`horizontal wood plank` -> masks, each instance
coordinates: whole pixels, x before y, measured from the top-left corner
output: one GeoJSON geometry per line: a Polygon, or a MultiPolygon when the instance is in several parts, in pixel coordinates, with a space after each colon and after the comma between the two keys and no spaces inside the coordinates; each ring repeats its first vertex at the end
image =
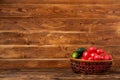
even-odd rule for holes
{"type": "MultiPolygon", "coordinates": [[[[53,46],[51,45],[47,46],[49,45],[44,46],[46,45],[40,46],[22,46],[24,45],[20,46],[15,46],[17,45],[11,46],[7,46],[7,45],[5,46],[0,46],[0,59],[37,59],[41,58],[42,59],[47,58],[51,59],[49,58],[67,58],[71,57],[72,52],[76,50],[80,47],[84,47],[87,48],[91,46],[92,45],[53,45],[53,46]]],[[[113,59],[120,59],[119,54],[120,46],[97,46],[97,48],[103,48],[105,51],[113,56],[113,59]]]]}
{"type": "Polygon", "coordinates": [[[18,33],[20,32],[1,32],[0,35],[0,40],[1,38],[0,42],[1,46],[3,44],[7,45],[7,44],[11,45],[10,44],[14,45],[14,44],[18,45],[16,44],[20,45],[19,44],[23,45],[21,44],[29,45],[33,45],[31,44],[36,45],[49,45],[53,44],[51,45],[57,44],[61,44],[59,45],[66,44],[83,44],[83,45],[87,43],[88,43],[87,38],[88,37],[86,33],[56,33],[58,32],[54,33],[49,32],[45,31],[47,32],[40,32],[32,33],[28,32],[22,33],[24,32],[20,33],[22,32],[18,33]]]}
{"type": "Polygon", "coordinates": [[[43,59],[1,59],[0,62],[0,69],[17,69],[28,68],[26,69],[33,68],[37,68],[35,69],[40,68],[61,68],[68,67],[66,68],[70,67],[70,65],[69,60],[65,59],[45,59],[47,60],[43,59]]]}
{"type": "Polygon", "coordinates": [[[84,80],[82,79],[87,80],[97,80],[95,79],[100,80],[105,80],[103,79],[108,80],[118,80],[120,79],[120,75],[119,72],[120,74],[120,69],[118,68],[119,69],[110,70],[109,72],[101,74],[102,75],[90,75],[76,74],[70,69],[58,69],[54,68],[56,69],[18,69],[20,70],[16,69],[18,70],[14,69],[10,70],[11,69],[5,70],[0,70],[0,80],[84,80]]]}
{"type": "Polygon", "coordinates": [[[96,33],[73,33],[69,32],[71,33],[61,32],[50,32],[46,31],[40,32],[23,32],[25,31],[21,32],[17,31],[13,32],[6,32],[2,31],[4,32],[0,32],[0,44],[3,45],[63,45],[67,44],[72,45],[84,45],[88,44],[88,45],[92,44],[97,45],[120,45],[119,41],[120,37],[119,32],[110,32],[98,33],[100,34],[96,33]]]}
{"type": "Polygon", "coordinates": [[[81,5],[65,4],[41,4],[37,5],[0,5],[0,17],[34,17],[49,18],[120,18],[120,5],[96,5],[98,4],[94,5],[81,5]]]}
{"type": "MultiPolygon", "coordinates": [[[[9,30],[25,31],[37,31],[35,32],[40,31],[44,31],[42,30],[47,31],[76,31],[85,32],[89,32],[89,28],[91,25],[92,22],[94,26],[94,21],[96,20],[86,20],[82,19],[84,20],[78,19],[56,19],[40,18],[19,18],[21,19],[17,18],[7,18],[5,19],[0,19],[0,31],[9,30]]],[[[117,25],[117,21],[118,23],[120,20],[116,21],[117,20],[113,20],[117,25]]]]}
{"type": "Polygon", "coordinates": [[[119,75],[120,69],[115,69],[114,71],[112,70],[108,72],[110,73],[104,73],[100,75],[90,75],[76,74],[70,69],[24,69],[18,70],[12,69],[14,70],[0,70],[0,80],[84,80],[82,79],[87,80],[97,80],[95,79],[100,80],[105,80],[103,79],[108,80],[119,80],[120,78],[120,73],[119,75]]]}
{"type": "MultiPolygon", "coordinates": [[[[120,22],[119,19],[99,19],[94,21],[93,22],[91,25],[93,26],[90,29],[92,30],[90,32],[93,32],[94,33],[94,32],[99,34],[99,33],[110,32],[111,34],[112,32],[120,32],[120,27],[119,27],[120,26],[120,22]]],[[[92,22],[92,21],[91,22],[92,22]]]]}
{"type": "Polygon", "coordinates": [[[90,43],[92,44],[99,45],[104,45],[102,46],[107,45],[120,45],[120,41],[119,43],[120,39],[120,33],[117,32],[113,33],[108,31],[107,33],[107,29],[106,32],[102,32],[98,33],[99,32],[95,33],[97,32],[88,34],[90,43]]]}
{"type": "Polygon", "coordinates": [[[33,46],[29,47],[31,46],[20,46],[22,47],[18,46],[19,47],[13,46],[14,47],[10,46],[9,47],[7,46],[0,46],[0,59],[21,59],[36,58],[66,58],[71,57],[72,52],[78,48],[81,47],[86,47],[87,49],[88,45],[64,45],[66,46],[60,45],[56,45],[52,46],[52,45],[47,46],[43,45],[44,46],[37,46],[31,47],[33,46]]]}
{"type": "Polygon", "coordinates": [[[42,3],[46,4],[47,3],[52,4],[50,3],[55,4],[60,3],[58,4],[62,3],[60,4],[120,4],[120,1],[118,0],[19,0],[21,1],[15,0],[0,0],[0,4],[15,4],[13,3],[18,4],[31,4],[29,3],[38,4],[42,4],[40,3],[44,4],[42,3]]]}
{"type": "MultiPolygon", "coordinates": [[[[68,59],[52,59],[54,60],[50,59],[45,59],[47,60],[43,59],[0,59],[0,69],[26,69],[24,68],[28,69],[37,68],[35,69],[40,68],[70,68],[71,64],[70,66],[70,60],[68,59]]],[[[120,67],[120,63],[119,62],[120,60],[114,60],[113,65],[112,67],[115,68],[116,66],[116,68],[120,67]]]]}
{"type": "Polygon", "coordinates": [[[110,32],[119,32],[120,30],[119,25],[120,27],[120,19],[73,19],[75,18],[71,19],[63,19],[57,18],[59,19],[53,18],[55,19],[41,18],[3,18],[5,19],[0,19],[0,31],[17,31],[15,30],[20,31],[37,31],[35,32],[44,31],[72,31],[79,32],[77,31],[84,32],[107,32],[105,31],[110,32]]]}

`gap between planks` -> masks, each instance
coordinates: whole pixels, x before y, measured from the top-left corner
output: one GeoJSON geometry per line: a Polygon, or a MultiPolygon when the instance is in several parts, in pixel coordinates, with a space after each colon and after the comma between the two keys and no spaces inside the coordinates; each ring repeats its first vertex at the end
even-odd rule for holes
{"type": "Polygon", "coordinates": [[[86,18],[72,17],[67,17],[69,18],[63,17],[64,18],[60,17],[56,18],[55,17],[49,18],[38,17],[34,17],[28,16],[30,17],[22,16],[15,17],[13,16],[7,16],[9,17],[5,16],[4,17],[0,17],[0,19],[19,19],[17,18],[22,19],[30,19],[28,18],[35,19],[62,19],[66,20],[70,19],[77,20],[100,20],[98,19],[103,20],[120,20],[120,18],[86,18]]]}
{"type": "Polygon", "coordinates": [[[120,2],[116,3],[106,3],[108,2],[104,3],[89,3],[91,2],[86,3],[82,3],[77,1],[78,2],[50,2],[46,3],[48,2],[38,3],[19,3],[21,2],[17,3],[0,3],[0,5],[119,5],[120,3],[120,2]]]}
{"type": "MultiPolygon", "coordinates": [[[[60,60],[65,61],[69,61],[71,59],[69,58],[29,58],[25,59],[27,58],[21,58],[23,59],[17,58],[19,59],[0,59],[0,61],[51,61],[49,60],[54,61],[62,61],[60,60]]],[[[118,60],[116,61],[120,61],[120,59],[115,59],[115,61],[118,60]]]]}
{"type": "Polygon", "coordinates": [[[60,60],[65,61],[66,60],[67,61],[70,59],[68,58],[45,58],[39,59],[41,58],[37,59],[39,58],[26,58],[28,59],[24,58],[22,59],[0,59],[0,61],[29,61],[27,60],[32,61],[51,61],[49,60],[56,61],[60,61],[58,60],[62,61],[60,60]]]}
{"type": "Polygon", "coordinates": [[[59,47],[63,46],[67,47],[74,46],[91,46],[89,45],[71,45],[66,44],[62,45],[0,45],[0,47],[59,47]]]}
{"type": "MultiPolygon", "coordinates": [[[[92,32],[88,31],[89,32],[83,31],[54,31],[50,30],[52,31],[48,30],[0,30],[0,33],[8,32],[11,33],[9,32],[19,33],[23,33],[27,34],[32,33],[44,33],[42,32],[47,33],[59,33],[63,34],[74,33],[72,34],[81,33],[94,33],[96,32],[92,32]]],[[[116,33],[119,33],[120,31],[117,31],[116,33]]],[[[107,33],[111,33],[111,32],[107,32],[107,33]]],[[[112,32],[113,33],[115,33],[116,32],[112,32]]]]}
{"type": "Polygon", "coordinates": [[[67,44],[63,44],[61,45],[0,45],[0,47],[67,47],[78,46],[78,47],[82,46],[87,47],[91,46],[102,47],[120,47],[120,45],[89,45],[91,44],[85,45],[71,45],[67,44]]]}
{"type": "Polygon", "coordinates": [[[89,4],[84,3],[80,4],[79,2],[76,2],[76,4],[72,3],[71,4],[67,3],[61,3],[63,4],[59,3],[45,3],[47,4],[41,3],[42,4],[38,3],[38,4],[33,3],[29,3],[25,4],[26,3],[22,4],[24,3],[18,3],[6,4],[2,4],[4,3],[0,4],[0,6],[11,6],[12,4],[12,7],[16,6],[14,7],[19,6],[23,5],[24,7],[24,5],[27,6],[33,6],[33,5],[38,7],[40,5],[46,5],[44,6],[49,5],[78,5],[81,6],[86,5],[90,6],[88,5],[92,6],[90,5],[95,6],[99,6],[108,5],[109,6],[120,5],[119,3],[117,4],[101,4],[97,3],[95,4],[87,3],[89,4]]]}
{"type": "MultiPolygon", "coordinates": [[[[57,17],[59,18],[54,18],[57,19],[120,19],[120,17],[117,17],[113,18],[115,17],[107,18],[83,18],[77,17],[73,17],[67,18],[69,17],[65,17],[61,18],[63,17],[57,17]]],[[[44,17],[36,16],[0,16],[1,19],[5,18],[9,19],[7,18],[42,18],[44,17]]],[[[48,16],[48,19],[55,19],[53,18],[55,17],[51,17],[49,18],[48,16]]],[[[46,16],[46,18],[47,18],[47,17],[46,16]]]]}
{"type": "Polygon", "coordinates": [[[39,33],[43,32],[50,33],[86,33],[86,31],[56,31],[44,30],[24,30],[26,31],[22,30],[24,31],[16,30],[0,30],[0,33],[5,32],[12,32],[25,33],[39,33]]]}

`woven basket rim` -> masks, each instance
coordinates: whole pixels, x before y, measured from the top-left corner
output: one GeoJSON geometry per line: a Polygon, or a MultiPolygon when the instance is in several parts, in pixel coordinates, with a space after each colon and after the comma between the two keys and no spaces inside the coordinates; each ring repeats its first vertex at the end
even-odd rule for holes
{"type": "Polygon", "coordinates": [[[70,58],[70,60],[82,62],[112,62],[113,60],[114,59],[110,60],[84,60],[72,58],[70,58]]]}

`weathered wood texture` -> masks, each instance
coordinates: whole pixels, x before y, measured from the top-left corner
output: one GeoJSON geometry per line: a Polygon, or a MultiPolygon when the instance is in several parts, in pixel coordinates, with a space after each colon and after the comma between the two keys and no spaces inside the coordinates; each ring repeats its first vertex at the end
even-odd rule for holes
{"type": "MultiPolygon", "coordinates": [[[[32,45],[34,46],[23,46],[17,45],[19,46],[8,46],[10,47],[6,46],[0,46],[0,58],[3,59],[26,59],[24,58],[28,59],[31,58],[29,59],[36,58],[40,58],[44,59],[45,58],[50,58],[48,59],[53,58],[67,58],[71,57],[72,50],[73,51],[75,50],[79,47],[86,47],[86,48],[90,46],[90,45],[83,46],[81,45],[59,45],[55,46],[57,45],[50,46],[52,45],[36,46],[32,45]]],[[[114,59],[120,59],[119,55],[120,51],[118,50],[120,50],[120,46],[97,46],[98,48],[102,48],[106,50],[108,53],[112,54],[114,59]]]]}
{"type": "MultiPolygon", "coordinates": [[[[26,69],[41,68],[71,68],[70,62],[69,58],[59,58],[55,59],[0,59],[0,69],[26,69]]],[[[118,59],[114,60],[112,65],[111,69],[119,68],[120,64],[119,66],[120,59],[116,60],[118,59]]]]}
{"type": "MultiPolygon", "coordinates": [[[[41,18],[7,18],[5,19],[0,19],[0,31],[3,30],[11,30],[26,31],[43,31],[41,30],[46,31],[76,31],[85,32],[89,31],[89,27],[91,24],[92,23],[93,23],[92,26],[96,20],[89,19],[91,20],[83,19],[61,19],[59,18],[57,19],[53,18],[55,19],[41,18]],[[10,26],[12,27],[9,27],[10,26]]],[[[119,21],[117,20],[112,20],[111,22],[111,20],[108,22],[105,23],[108,24],[114,21],[115,24],[118,24],[119,21]]],[[[98,23],[102,23],[102,19],[101,21],[98,23]]]]}
{"type": "Polygon", "coordinates": [[[88,4],[90,5],[84,4],[85,5],[74,4],[76,5],[72,4],[46,4],[42,5],[44,4],[34,5],[36,4],[31,5],[27,4],[29,5],[17,5],[14,4],[10,5],[0,5],[0,17],[32,17],[49,18],[120,18],[120,5],[116,4],[117,5],[106,5],[104,4],[100,5],[95,4],[97,5],[88,4]]]}
{"type": "MultiPolygon", "coordinates": [[[[15,59],[20,58],[18,59],[31,58],[43,58],[41,59],[46,58],[66,58],[70,57],[72,51],[79,47],[81,47],[81,45],[71,45],[73,46],[69,45],[63,45],[65,46],[61,45],[53,45],[51,46],[52,45],[37,46],[32,45],[34,46],[22,46],[18,45],[18,47],[14,46],[13,47],[11,46],[7,47],[9,46],[0,46],[0,58],[3,59],[1,58],[6,59],[15,59]]],[[[88,46],[84,46],[82,47],[86,47],[88,46]]]]}
{"type": "Polygon", "coordinates": [[[51,68],[70,68],[70,63],[68,59],[71,55],[72,51],[76,50],[79,47],[86,47],[86,48],[93,45],[97,46],[97,47],[105,49],[108,53],[112,54],[114,59],[113,63],[113,67],[120,67],[120,62],[119,64],[120,58],[120,24],[120,0],[23,0],[17,1],[19,0],[0,0],[0,69],[13,68],[51,68]]]}
{"type": "MultiPolygon", "coordinates": [[[[64,67],[69,68],[70,68],[70,63],[68,59],[0,59],[0,69],[23,69],[24,68],[25,69],[30,68],[28,69],[37,68],[66,68],[64,67]]],[[[116,66],[115,64],[114,66],[116,66]]]]}
{"type": "Polygon", "coordinates": [[[99,75],[90,75],[76,74],[71,71],[73,70],[67,69],[34,69],[30,70],[32,69],[29,69],[25,70],[27,69],[24,69],[20,70],[0,70],[0,80],[119,80],[120,78],[120,69],[116,70],[113,71],[112,69],[109,73],[107,73],[99,75]]]}
{"type": "Polygon", "coordinates": [[[105,31],[110,32],[119,32],[120,30],[120,19],[91,19],[93,18],[89,19],[81,19],[77,18],[79,19],[73,18],[74,19],[70,18],[72,19],[65,18],[61,19],[62,18],[51,18],[53,19],[45,18],[0,18],[0,31],[17,31],[15,30],[20,31],[37,31],[35,32],[40,31],[72,31],[79,32],[77,31],[82,32],[107,32],[105,31]]]}
{"type": "Polygon", "coordinates": [[[46,32],[42,31],[44,32],[38,32],[40,33],[36,32],[35,33],[33,32],[24,32],[26,33],[22,32],[0,32],[0,40],[1,38],[0,43],[2,45],[7,45],[5,44],[9,45],[7,44],[12,45],[12,44],[15,45],[59,45],[62,44],[60,45],[64,44],[62,45],[68,44],[75,45],[73,44],[80,45],[94,44],[101,45],[120,45],[119,41],[120,39],[120,33],[111,32],[91,33],[68,33],[64,32],[64,33],[53,32],[45,31],[46,32]],[[106,42],[107,40],[107,44],[106,42]]]}
{"type": "Polygon", "coordinates": [[[47,45],[62,44],[78,44],[76,43],[84,44],[88,43],[87,39],[86,38],[87,38],[87,34],[83,33],[79,34],[80,33],[52,33],[46,32],[34,33],[30,33],[29,35],[29,32],[25,33],[11,32],[13,33],[9,32],[2,32],[0,35],[0,39],[1,39],[0,43],[3,44],[14,44],[12,45],[17,44],[23,44],[24,46],[24,44],[28,45],[26,44],[31,45],[33,44],[38,45],[47,45]],[[85,38],[81,38],[82,37],[83,37],[85,38]]]}

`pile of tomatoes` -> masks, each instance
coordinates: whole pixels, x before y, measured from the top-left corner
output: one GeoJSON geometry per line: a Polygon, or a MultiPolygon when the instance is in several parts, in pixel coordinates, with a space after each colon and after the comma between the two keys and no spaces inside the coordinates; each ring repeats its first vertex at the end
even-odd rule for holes
{"type": "MultiPolygon", "coordinates": [[[[84,50],[85,51],[81,53],[81,57],[79,57],[79,59],[86,60],[112,60],[112,56],[104,51],[102,48],[98,49],[97,48],[93,46],[94,47],[89,47],[88,49],[84,50]]],[[[80,49],[80,48],[79,47],[79,49],[80,49]]],[[[79,53],[78,52],[78,54],[79,54],[79,53]]]]}

